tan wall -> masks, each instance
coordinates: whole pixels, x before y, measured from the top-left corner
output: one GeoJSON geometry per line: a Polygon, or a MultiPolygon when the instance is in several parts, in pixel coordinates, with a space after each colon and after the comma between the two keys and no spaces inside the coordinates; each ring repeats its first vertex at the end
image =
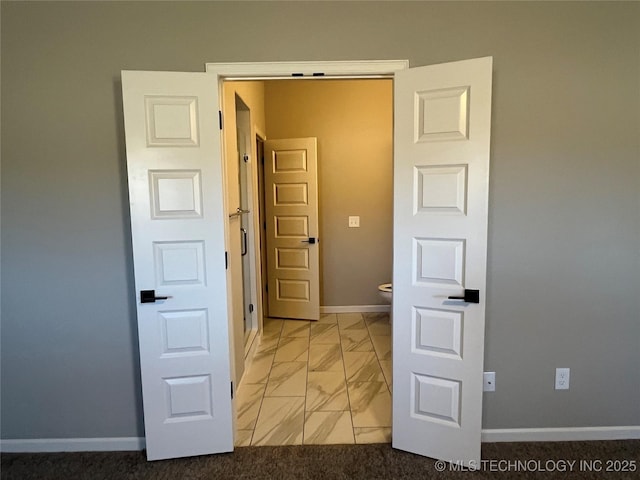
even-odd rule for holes
{"type": "MultiPolygon", "coordinates": [[[[225,143],[225,163],[227,187],[227,207],[230,213],[240,206],[238,176],[238,155],[236,131],[236,121],[235,98],[239,96],[251,112],[251,127],[254,134],[256,130],[260,132],[265,132],[264,97],[264,86],[262,82],[225,82],[223,90],[224,100],[223,108],[224,112],[223,128],[225,143]]],[[[240,224],[239,216],[229,219],[229,265],[228,278],[230,278],[232,291],[237,292],[230,300],[232,312],[230,329],[232,333],[233,343],[232,347],[234,360],[232,369],[235,373],[236,382],[241,377],[244,363],[243,296],[240,224]]],[[[250,158],[256,158],[255,151],[255,143],[250,158]]],[[[256,301],[256,305],[260,308],[260,302],[256,301]]]]}
{"type": "Polygon", "coordinates": [[[321,277],[321,305],[367,305],[383,303],[377,293],[377,286],[392,280],[392,80],[267,81],[265,87],[265,99],[267,134],[269,139],[304,137],[318,137],[318,165],[321,277]],[[360,228],[348,228],[349,215],[360,215],[360,228]]]}

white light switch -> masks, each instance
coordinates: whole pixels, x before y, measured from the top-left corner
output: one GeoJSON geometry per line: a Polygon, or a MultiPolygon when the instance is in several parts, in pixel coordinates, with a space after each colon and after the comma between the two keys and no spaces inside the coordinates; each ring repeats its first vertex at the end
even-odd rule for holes
{"type": "Polygon", "coordinates": [[[360,226],[360,217],[358,216],[349,216],[348,219],[348,226],[351,228],[356,228],[360,226]]]}

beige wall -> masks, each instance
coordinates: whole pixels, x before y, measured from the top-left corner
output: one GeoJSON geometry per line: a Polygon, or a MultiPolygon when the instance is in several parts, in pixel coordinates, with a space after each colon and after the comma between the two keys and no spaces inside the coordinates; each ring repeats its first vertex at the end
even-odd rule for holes
{"type": "Polygon", "coordinates": [[[266,81],[265,95],[267,134],[270,139],[305,137],[318,137],[318,172],[321,270],[321,306],[368,305],[383,303],[377,293],[377,285],[391,281],[392,271],[392,80],[340,80],[266,81]],[[360,215],[360,228],[347,228],[349,215],[360,215]]]}

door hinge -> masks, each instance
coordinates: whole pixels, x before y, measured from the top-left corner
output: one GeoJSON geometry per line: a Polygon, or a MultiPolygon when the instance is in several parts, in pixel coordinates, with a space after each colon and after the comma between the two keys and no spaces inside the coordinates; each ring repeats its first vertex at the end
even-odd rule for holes
{"type": "Polygon", "coordinates": [[[253,313],[254,309],[254,305],[253,304],[249,304],[249,312],[252,313],[253,313]]]}
{"type": "Polygon", "coordinates": [[[268,292],[268,284],[265,284],[265,292],[269,293],[268,292]]]}
{"type": "Polygon", "coordinates": [[[230,388],[231,392],[231,399],[235,398],[234,397],[234,391],[233,382],[231,382],[231,390],[230,388]]]}
{"type": "Polygon", "coordinates": [[[229,252],[225,251],[225,270],[228,269],[229,262],[228,261],[228,253],[229,252]]]}
{"type": "Polygon", "coordinates": [[[263,228],[266,232],[267,226],[267,224],[265,220],[263,223],[263,228]]]}
{"type": "Polygon", "coordinates": [[[223,128],[223,118],[222,113],[219,109],[219,127],[221,131],[223,128]]]}

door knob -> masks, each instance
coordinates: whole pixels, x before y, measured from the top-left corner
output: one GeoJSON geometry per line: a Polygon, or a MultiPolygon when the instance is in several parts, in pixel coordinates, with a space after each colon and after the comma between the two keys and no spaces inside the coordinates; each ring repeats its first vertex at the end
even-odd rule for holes
{"type": "Polygon", "coordinates": [[[141,303],[153,303],[157,300],[165,300],[171,297],[167,296],[156,296],[155,294],[155,290],[141,290],[140,293],[140,299],[141,303]]]}
{"type": "Polygon", "coordinates": [[[464,289],[464,296],[449,296],[448,299],[457,300],[462,300],[467,303],[479,303],[479,290],[464,289]]]}

